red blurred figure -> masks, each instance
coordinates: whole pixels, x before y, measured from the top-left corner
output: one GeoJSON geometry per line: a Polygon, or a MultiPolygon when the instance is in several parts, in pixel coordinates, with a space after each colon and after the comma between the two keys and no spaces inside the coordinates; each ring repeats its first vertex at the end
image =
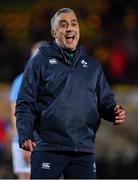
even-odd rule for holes
{"type": "Polygon", "coordinates": [[[124,79],[125,77],[127,65],[127,54],[124,47],[123,47],[122,43],[118,42],[116,43],[115,44],[111,50],[111,52],[109,56],[109,61],[108,65],[109,73],[113,81],[120,83],[118,82],[123,82],[126,80],[124,79]]]}
{"type": "Polygon", "coordinates": [[[8,158],[8,152],[10,141],[9,129],[9,125],[7,121],[7,120],[2,117],[0,117],[0,178],[5,178],[6,172],[6,165],[8,158]]]}

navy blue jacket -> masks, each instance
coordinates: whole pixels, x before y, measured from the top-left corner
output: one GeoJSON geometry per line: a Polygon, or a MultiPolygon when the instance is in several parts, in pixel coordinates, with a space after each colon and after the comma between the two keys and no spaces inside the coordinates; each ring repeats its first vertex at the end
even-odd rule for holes
{"type": "Polygon", "coordinates": [[[114,100],[113,94],[106,80],[100,63],[86,54],[84,48],[78,44],[75,56],[72,64],[68,63],[68,59],[63,50],[56,46],[55,43],[47,43],[41,47],[37,55],[30,59],[25,69],[22,84],[18,95],[16,108],[17,128],[19,135],[19,145],[26,139],[34,139],[33,134],[35,128],[36,132],[39,137],[36,150],[42,150],[42,149],[54,151],[71,151],[94,152],[94,145],[95,135],[100,123],[100,119],[103,118],[109,121],[114,122],[115,119],[114,110],[116,103],[114,100]]]}

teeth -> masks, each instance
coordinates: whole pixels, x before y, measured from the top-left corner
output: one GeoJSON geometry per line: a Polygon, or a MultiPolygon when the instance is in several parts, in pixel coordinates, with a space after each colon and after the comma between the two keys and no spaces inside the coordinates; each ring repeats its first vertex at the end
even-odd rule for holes
{"type": "Polygon", "coordinates": [[[68,36],[65,38],[74,38],[74,36],[68,36]]]}
{"type": "Polygon", "coordinates": [[[75,35],[69,35],[65,37],[71,38],[75,37],[73,36],[75,35]]]}

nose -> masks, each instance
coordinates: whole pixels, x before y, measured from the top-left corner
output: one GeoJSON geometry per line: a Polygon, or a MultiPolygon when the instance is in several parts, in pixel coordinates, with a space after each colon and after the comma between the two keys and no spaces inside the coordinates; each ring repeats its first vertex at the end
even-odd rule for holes
{"type": "Polygon", "coordinates": [[[72,31],[72,25],[70,24],[68,24],[67,29],[67,31],[72,31]]]}

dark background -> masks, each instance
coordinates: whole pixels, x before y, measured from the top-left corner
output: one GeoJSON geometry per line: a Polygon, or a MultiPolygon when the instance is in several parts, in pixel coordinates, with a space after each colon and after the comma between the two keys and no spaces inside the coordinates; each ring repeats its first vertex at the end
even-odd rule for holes
{"type": "MultiPolygon", "coordinates": [[[[89,54],[97,59],[101,62],[109,83],[113,89],[115,96],[119,103],[120,103],[126,107],[127,113],[126,123],[120,127],[116,127],[103,120],[97,136],[96,146],[97,150],[97,166],[98,178],[138,178],[138,144],[138,135],[137,120],[138,114],[137,110],[138,100],[138,21],[138,0],[11,0],[0,0],[0,102],[0,109],[8,105],[8,99],[11,83],[18,74],[23,71],[25,63],[26,63],[30,55],[31,46],[38,41],[44,40],[49,41],[53,40],[50,34],[50,19],[57,10],[64,7],[72,8],[76,13],[80,22],[81,36],[80,43],[84,44],[89,54]],[[7,104],[4,105],[5,101],[7,104]]],[[[15,177],[12,173],[11,155],[9,150],[7,150],[8,155],[1,167],[6,167],[4,173],[0,176],[6,178],[15,177]],[[8,173],[6,170],[8,168],[8,173]]],[[[9,117],[9,112],[7,111],[0,110],[1,117],[7,121],[9,117]]],[[[8,127],[8,138],[5,142],[10,149],[10,132],[8,127]]],[[[4,142],[0,141],[0,145],[4,142]]]]}

